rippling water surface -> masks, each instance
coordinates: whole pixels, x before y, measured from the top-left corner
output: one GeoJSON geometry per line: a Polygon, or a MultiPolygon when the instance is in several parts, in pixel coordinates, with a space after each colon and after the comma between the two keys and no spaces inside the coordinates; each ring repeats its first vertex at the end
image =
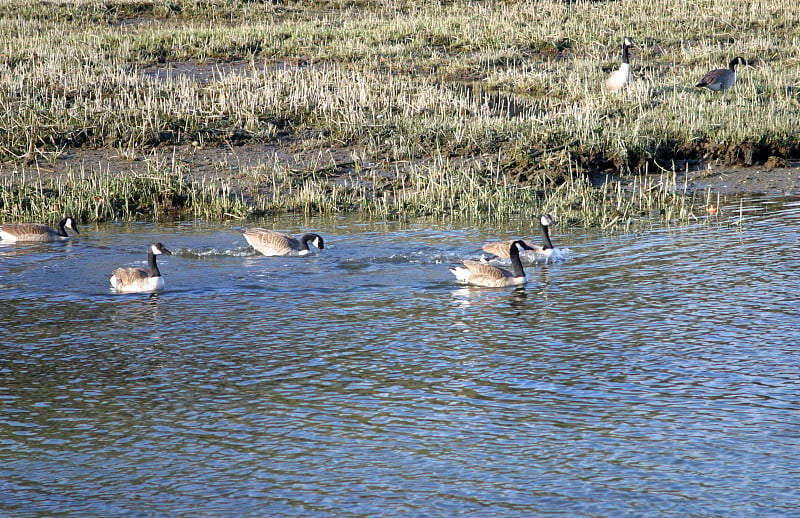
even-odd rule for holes
{"type": "MultiPolygon", "coordinates": [[[[475,289],[458,286],[446,267],[461,258],[478,257],[480,243],[520,233],[509,229],[366,223],[351,219],[276,222],[276,227],[297,234],[312,229],[326,236],[326,250],[308,257],[274,258],[254,254],[236,228],[208,225],[86,227],[71,243],[0,246],[0,514],[15,516],[456,516],[796,516],[800,478],[800,288],[800,202],[761,202],[745,206],[742,226],[726,224],[740,216],[733,207],[714,224],[672,229],[658,227],[617,237],[556,227],[554,242],[573,251],[568,261],[528,268],[529,284],[521,289],[475,289]],[[175,255],[159,258],[168,289],[158,294],[116,294],[109,291],[108,274],[117,266],[145,264],[147,243],[161,240],[175,255]]],[[[539,234],[524,223],[526,238],[539,234]]]]}

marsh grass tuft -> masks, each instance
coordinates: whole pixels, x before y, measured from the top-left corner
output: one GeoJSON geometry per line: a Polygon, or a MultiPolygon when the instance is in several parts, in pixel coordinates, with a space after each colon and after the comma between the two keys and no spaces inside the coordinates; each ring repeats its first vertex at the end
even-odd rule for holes
{"type": "Polygon", "coordinates": [[[158,168],[154,166],[145,173],[117,174],[108,170],[72,171],[58,179],[52,178],[44,179],[40,176],[33,178],[20,173],[14,173],[3,178],[2,191],[0,195],[0,214],[3,219],[11,221],[28,220],[48,221],[63,214],[72,215],[82,221],[90,221],[191,218],[216,220],[230,217],[242,218],[249,214],[249,209],[239,197],[230,192],[229,185],[224,181],[190,182],[185,179],[181,171],[173,168],[158,168]]]}
{"type": "Polygon", "coordinates": [[[218,221],[287,213],[334,215],[342,213],[357,212],[377,218],[399,220],[424,217],[444,221],[496,224],[516,220],[536,220],[541,213],[552,212],[573,225],[630,228],[645,220],[660,219],[676,222],[690,222],[705,200],[698,200],[677,183],[677,174],[634,177],[630,186],[624,188],[620,182],[608,182],[598,186],[592,185],[587,176],[575,171],[556,187],[544,189],[514,181],[500,169],[479,161],[471,162],[442,160],[432,163],[396,164],[393,170],[357,170],[350,176],[313,164],[306,168],[289,168],[276,164],[269,170],[263,165],[250,168],[231,167],[218,170],[215,175],[190,176],[182,160],[152,159],[144,171],[120,173],[100,168],[68,172],[60,177],[15,172],[2,178],[0,197],[0,219],[5,221],[34,220],[49,221],[68,213],[83,221],[193,219],[218,221]]]}

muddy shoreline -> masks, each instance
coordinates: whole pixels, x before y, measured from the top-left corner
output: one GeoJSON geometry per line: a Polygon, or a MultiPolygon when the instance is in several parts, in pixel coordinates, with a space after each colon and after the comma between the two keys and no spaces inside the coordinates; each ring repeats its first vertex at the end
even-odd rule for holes
{"type": "MultiPolygon", "coordinates": [[[[342,178],[370,184],[373,189],[379,189],[382,182],[388,182],[402,164],[386,164],[377,159],[362,156],[357,149],[307,146],[297,149],[277,143],[251,143],[239,145],[215,145],[201,148],[194,146],[160,146],[144,153],[122,152],[118,149],[102,148],[80,148],[66,149],[56,157],[31,163],[12,162],[0,164],[0,178],[24,172],[26,179],[41,178],[44,183],[67,175],[94,172],[117,174],[143,174],[156,161],[167,166],[178,165],[187,181],[195,181],[226,179],[232,180],[234,190],[243,192],[254,190],[264,191],[270,189],[269,172],[277,166],[301,174],[319,174],[327,176],[334,182],[342,178]]],[[[677,166],[677,185],[686,187],[686,193],[706,193],[733,198],[743,196],[800,196],[800,161],[790,162],[783,167],[756,165],[749,167],[707,163],[696,161],[677,166]]],[[[590,174],[595,184],[607,181],[631,185],[635,177],[610,172],[590,174]]],[[[455,161],[479,163],[495,167],[496,157],[477,156],[473,157],[458,157],[455,161]]],[[[659,174],[671,174],[667,169],[659,174]]]]}

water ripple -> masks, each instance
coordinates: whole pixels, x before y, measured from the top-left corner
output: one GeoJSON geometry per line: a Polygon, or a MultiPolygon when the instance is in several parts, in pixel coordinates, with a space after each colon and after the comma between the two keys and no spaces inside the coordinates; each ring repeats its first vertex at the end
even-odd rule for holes
{"type": "Polygon", "coordinates": [[[12,514],[251,516],[276,515],[530,515],[787,516],[795,512],[792,492],[800,482],[800,435],[796,430],[800,400],[796,361],[800,339],[796,303],[800,204],[791,201],[777,207],[755,204],[742,209],[743,224],[654,229],[618,237],[568,232],[558,237],[575,252],[568,261],[528,267],[529,285],[506,291],[465,287],[455,284],[446,266],[477,253],[480,244],[500,232],[477,229],[375,228],[343,220],[323,231],[331,247],[309,257],[269,258],[254,254],[228,229],[181,227],[168,240],[156,226],[118,233],[84,234],[70,246],[1,253],[0,323],[5,339],[0,348],[2,509],[12,514]],[[108,291],[107,272],[116,264],[139,260],[138,243],[162,240],[176,253],[162,264],[168,289],[160,294],[119,296],[108,291]]]}

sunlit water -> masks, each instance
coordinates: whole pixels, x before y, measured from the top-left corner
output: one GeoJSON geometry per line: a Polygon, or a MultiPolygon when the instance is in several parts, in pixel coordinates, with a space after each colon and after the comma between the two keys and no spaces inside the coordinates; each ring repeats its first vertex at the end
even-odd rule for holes
{"type": "Polygon", "coordinates": [[[308,257],[272,258],[254,254],[236,228],[210,225],[88,227],[69,244],[0,246],[0,514],[12,516],[597,516],[798,516],[800,477],[800,252],[800,202],[745,206],[743,225],[728,224],[739,218],[738,208],[729,208],[715,223],[672,229],[657,227],[619,237],[555,227],[554,242],[573,251],[568,261],[528,268],[529,284],[523,289],[471,289],[457,285],[447,268],[460,258],[477,257],[484,240],[539,236],[529,223],[510,229],[366,223],[351,219],[277,222],[275,227],[298,234],[312,229],[326,236],[326,250],[308,257]],[[156,295],[111,293],[107,276],[118,266],[143,265],[151,241],[162,241],[175,255],[159,258],[167,289],[156,295]]]}

